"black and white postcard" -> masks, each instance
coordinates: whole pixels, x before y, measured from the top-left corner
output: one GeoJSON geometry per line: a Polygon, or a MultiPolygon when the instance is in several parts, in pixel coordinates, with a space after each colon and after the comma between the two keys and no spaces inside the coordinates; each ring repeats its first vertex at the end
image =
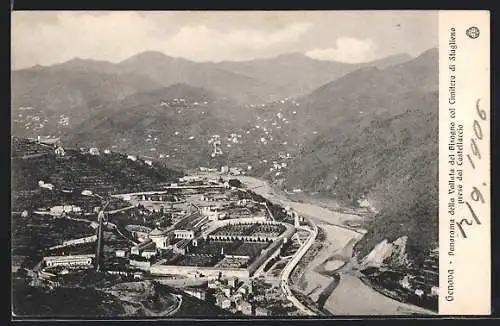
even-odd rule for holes
{"type": "Polygon", "coordinates": [[[485,315],[490,313],[490,156],[489,11],[12,11],[11,54],[11,168],[12,316],[16,319],[211,319],[314,318],[334,316],[485,315]]]}

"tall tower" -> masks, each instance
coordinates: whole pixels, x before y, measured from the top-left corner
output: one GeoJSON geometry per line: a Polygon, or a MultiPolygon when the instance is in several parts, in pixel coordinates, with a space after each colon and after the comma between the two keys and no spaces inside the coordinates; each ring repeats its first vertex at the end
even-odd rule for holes
{"type": "Polygon", "coordinates": [[[103,232],[104,211],[104,207],[102,207],[98,214],[99,227],[98,228],[98,235],[96,253],[96,257],[95,266],[97,271],[100,271],[100,267],[103,242],[102,244],[103,232]]]}

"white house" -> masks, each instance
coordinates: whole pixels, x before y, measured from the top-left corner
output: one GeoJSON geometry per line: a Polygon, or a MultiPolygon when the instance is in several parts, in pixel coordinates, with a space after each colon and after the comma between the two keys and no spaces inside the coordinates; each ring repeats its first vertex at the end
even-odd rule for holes
{"type": "Polygon", "coordinates": [[[54,185],[49,183],[45,183],[44,181],[39,181],[38,184],[40,188],[44,188],[47,189],[52,190],[54,189],[54,185]]]}
{"type": "Polygon", "coordinates": [[[61,157],[65,156],[65,152],[63,147],[59,146],[55,149],[55,155],[61,157]]]}
{"type": "Polygon", "coordinates": [[[117,257],[122,257],[122,258],[126,256],[126,251],[124,250],[119,249],[115,251],[116,258],[117,257]]]}
{"type": "Polygon", "coordinates": [[[166,234],[161,230],[157,228],[156,228],[150,232],[148,236],[156,245],[156,248],[161,249],[166,249],[168,246],[168,240],[166,234]]]}

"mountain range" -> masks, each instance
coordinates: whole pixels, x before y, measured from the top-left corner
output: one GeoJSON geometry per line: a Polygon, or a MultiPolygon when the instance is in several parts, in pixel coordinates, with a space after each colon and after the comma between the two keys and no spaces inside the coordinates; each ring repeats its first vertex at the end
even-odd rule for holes
{"type": "Polygon", "coordinates": [[[170,57],[160,52],[146,51],[115,64],[110,62],[75,58],[67,62],[46,67],[40,66],[14,71],[12,75],[12,96],[15,106],[31,106],[40,103],[43,110],[69,110],[82,104],[124,97],[132,92],[139,92],[178,83],[184,83],[208,89],[231,97],[237,101],[244,104],[265,102],[283,97],[296,97],[306,94],[323,84],[364,66],[373,66],[381,68],[412,59],[407,55],[397,55],[373,62],[361,64],[352,64],[315,60],[301,54],[282,55],[271,59],[262,59],[243,62],[198,63],[183,59],[170,57]],[[76,94],[71,86],[77,84],[91,89],[86,92],[82,90],[76,94]],[[89,92],[95,88],[100,88],[101,92],[89,92]],[[40,80],[49,81],[42,84],[40,80]]]}

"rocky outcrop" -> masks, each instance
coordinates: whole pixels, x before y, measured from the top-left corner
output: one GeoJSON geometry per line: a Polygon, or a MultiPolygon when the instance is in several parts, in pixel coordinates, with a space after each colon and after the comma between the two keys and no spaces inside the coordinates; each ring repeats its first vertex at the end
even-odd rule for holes
{"type": "Polygon", "coordinates": [[[408,238],[407,236],[402,236],[391,243],[386,239],[385,239],[376,245],[369,254],[362,258],[361,262],[361,266],[365,268],[370,267],[376,267],[378,268],[384,265],[397,266],[401,266],[401,267],[409,265],[409,260],[406,251],[406,246],[408,238]]]}

